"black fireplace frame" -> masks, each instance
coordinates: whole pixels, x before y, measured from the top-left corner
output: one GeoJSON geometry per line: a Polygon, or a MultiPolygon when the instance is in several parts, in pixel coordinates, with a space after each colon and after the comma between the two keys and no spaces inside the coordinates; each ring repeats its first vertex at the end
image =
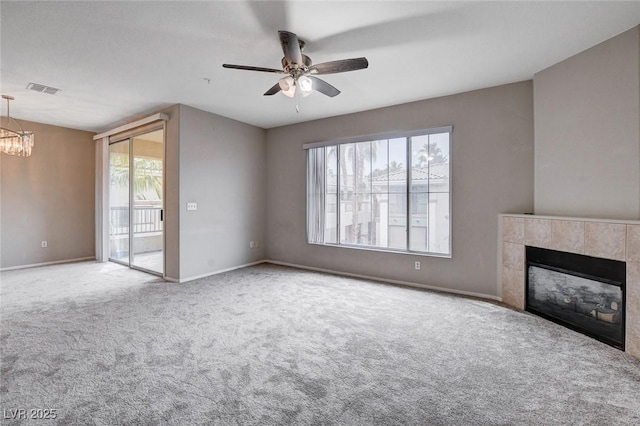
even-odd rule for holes
{"type": "Polygon", "coordinates": [[[546,249],[529,246],[525,246],[525,310],[536,315],[593,338],[623,351],[625,350],[626,319],[626,262],[546,249]],[[555,317],[530,306],[529,299],[529,265],[574,276],[588,279],[620,287],[622,296],[621,341],[615,340],[555,317]]]}

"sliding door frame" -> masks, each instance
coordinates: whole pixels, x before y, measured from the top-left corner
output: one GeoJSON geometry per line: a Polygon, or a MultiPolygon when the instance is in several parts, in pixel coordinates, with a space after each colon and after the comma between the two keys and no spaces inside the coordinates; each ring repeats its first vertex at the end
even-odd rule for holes
{"type": "MultiPolygon", "coordinates": [[[[97,142],[96,153],[96,261],[101,262],[109,262],[110,238],[109,232],[110,224],[110,201],[109,196],[110,180],[109,145],[127,139],[131,139],[130,153],[132,150],[132,139],[137,135],[147,133],[151,131],[163,129],[163,157],[162,161],[163,175],[162,195],[163,225],[162,245],[163,249],[163,271],[160,273],[131,265],[131,252],[129,262],[129,267],[164,277],[166,277],[166,226],[166,179],[167,131],[168,115],[160,113],[153,115],[99,134],[92,138],[97,142]]],[[[129,211],[130,237],[131,231],[133,205],[131,201],[133,195],[131,189],[129,195],[130,207],[129,211]]],[[[130,172],[133,163],[130,157],[130,172]]],[[[131,176],[130,174],[130,188],[131,186],[131,176]]],[[[131,247],[133,242],[129,241],[131,247]]]]}

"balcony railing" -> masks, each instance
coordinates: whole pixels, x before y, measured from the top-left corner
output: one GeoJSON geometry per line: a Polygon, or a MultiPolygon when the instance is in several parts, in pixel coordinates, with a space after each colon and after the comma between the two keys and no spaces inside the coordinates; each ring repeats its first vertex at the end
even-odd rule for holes
{"type": "MultiPolygon", "coordinates": [[[[135,206],[133,209],[133,216],[134,226],[133,228],[134,234],[144,234],[157,232],[161,232],[163,228],[161,217],[162,208],[159,206],[135,206]]],[[[128,235],[129,231],[129,210],[127,206],[110,207],[110,222],[111,226],[110,235],[128,235]]]]}

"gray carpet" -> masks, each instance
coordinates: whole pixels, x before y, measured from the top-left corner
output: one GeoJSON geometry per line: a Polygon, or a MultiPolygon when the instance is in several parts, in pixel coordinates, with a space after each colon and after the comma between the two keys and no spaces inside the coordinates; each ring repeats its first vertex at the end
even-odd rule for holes
{"type": "Polygon", "coordinates": [[[7,410],[48,408],[57,409],[57,420],[3,421],[12,424],[180,424],[216,424],[437,425],[640,424],[640,362],[620,351],[539,318],[483,301],[264,264],[183,284],[172,284],[110,264],[85,263],[35,270],[2,273],[1,334],[1,405],[6,417],[7,410]],[[42,280],[58,271],[62,278],[42,280]]]}

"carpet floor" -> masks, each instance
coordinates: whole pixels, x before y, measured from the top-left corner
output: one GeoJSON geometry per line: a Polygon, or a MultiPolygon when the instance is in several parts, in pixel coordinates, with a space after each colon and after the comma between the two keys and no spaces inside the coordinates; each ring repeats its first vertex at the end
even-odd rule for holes
{"type": "Polygon", "coordinates": [[[176,285],[115,264],[82,263],[3,272],[0,293],[0,347],[1,372],[0,393],[3,424],[113,425],[206,424],[233,425],[308,424],[329,425],[575,425],[640,425],[640,362],[621,351],[537,317],[480,300],[265,264],[176,285]],[[12,419],[19,410],[25,410],[28,417],[39,409],[55,409],[56,420],[12,419]]]}

